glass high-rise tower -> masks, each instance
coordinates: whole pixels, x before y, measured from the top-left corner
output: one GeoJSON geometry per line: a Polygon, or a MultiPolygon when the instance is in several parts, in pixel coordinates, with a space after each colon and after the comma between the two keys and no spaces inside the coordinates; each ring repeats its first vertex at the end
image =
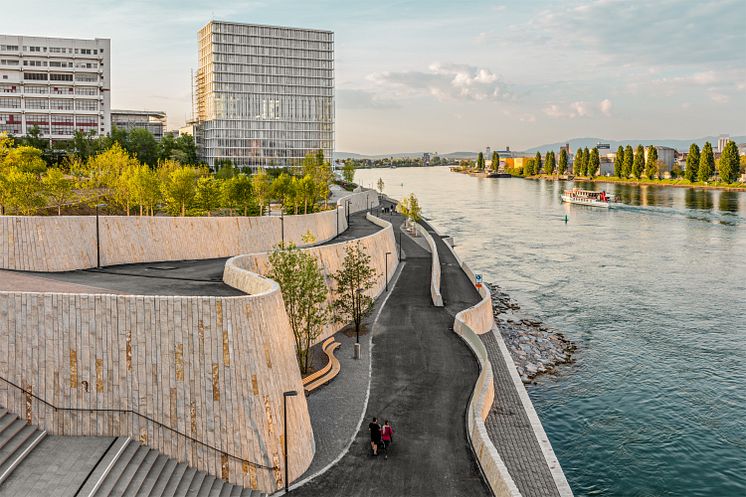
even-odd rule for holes
{"type": "Polygon", "coordinates": [[[211,166],[216,160],[229,159],[237,166],[253,168],[299,164],[307,153],[322,149],[326,157],[331,157],[334,149],[334,60],[333,33],[329,31],[215,21],[211,21],[199,31],[199,66],[196,76],[196,116],[195,137],[201,158],[211,166]]]}

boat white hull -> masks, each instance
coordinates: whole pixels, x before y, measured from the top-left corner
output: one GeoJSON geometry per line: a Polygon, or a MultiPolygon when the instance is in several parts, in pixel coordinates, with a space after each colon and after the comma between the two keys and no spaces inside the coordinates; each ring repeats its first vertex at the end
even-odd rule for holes
{"type": "Polygon", "coordinates": [[[563,194],[561,197],[563,202],[573,203],[574,204],[591,206],[595,207],[608,208],[610,207],[610,202],[605,202],[592,199],[575,198],[563,194]]]}

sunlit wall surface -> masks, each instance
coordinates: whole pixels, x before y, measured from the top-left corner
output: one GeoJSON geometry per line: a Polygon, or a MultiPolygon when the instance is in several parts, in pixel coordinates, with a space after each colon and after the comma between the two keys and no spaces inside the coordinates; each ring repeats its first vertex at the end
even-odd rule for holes
{"type": "Polygon", "coordinates": [[[323,149],[326,157],[330,157],[334,148],[334,71],[333,32],[327,31],[212,21],[199,31],[199,68],[197,72],[195,101],[198,124],[195,134],[201,158],[212,166],[216,160],[229,159],[237,166],[278,166],[298,163],[308,152],[323,149]]]}

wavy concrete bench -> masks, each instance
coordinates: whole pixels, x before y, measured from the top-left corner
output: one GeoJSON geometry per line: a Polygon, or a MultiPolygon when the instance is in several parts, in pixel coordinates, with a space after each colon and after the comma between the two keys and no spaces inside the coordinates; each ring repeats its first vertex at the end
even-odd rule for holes
{"type": "Polygon", "coordinates": [[[341,366],[334,353],[342,344],[335,341],[334,337],[330,337],[322,343],[322,349],[326,354],[328,358],[326,365],[314,373],[302,379],[305,392],[308,394],[332,380],[340,373],[341,366]]]}

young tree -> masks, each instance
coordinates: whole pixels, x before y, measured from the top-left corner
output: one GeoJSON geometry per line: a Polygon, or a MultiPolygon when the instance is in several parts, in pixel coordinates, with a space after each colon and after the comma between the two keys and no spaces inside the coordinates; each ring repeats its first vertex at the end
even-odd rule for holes
{"type": "Polygon", "coordinates": [[[477,159],[476,168],[479,171],[484,171],[485,167],[485,161],[483,152],[479,152],[477,159]]]}
{"type": "Polygon", "coordinates": [[[379,177],[378,181],[377,182],[377,187],[379,194],[383,194],[383,192],[385,185],[383,180],[379,177]]]}
{"type": "Polygon", "coordinates": [[[250,178],[244,174],[239,174],[223,182],[222,189],[224,204],[228,206],[232,209],[238,209],[243,212],[243,216],[247,216],[249,208],[255,205],[252,195],[252,183],[250,178]]]}
{"type": "Polygon", "coordinates": [[[355,171],[355,167],[352,161],[348,160],[347,162],[346,160],[342,169],[342,174],[343,178],[347,183],[351,183],[354,181],[355,171]]]}
{"type": "Polygon", "coordinates": [[[614,160],[614,176],[621,178],[622,176],[624,157],[624,148],[620,145],[616,153],[614,160]]]}
{"type": "Polygon", "coordinates": [[[584,167],[583,152],[583,148],[578,148],[574,156],[573,161],[573,174],[576,176],[582,176],[584,167]]]}
{"type": "Polygon", "coordinates": [[[168,210],[171,215],[176,215],[185,216],[187,212],[193,205],[196,193],[197,173],[192,167],[177,167],[168,173],[161,186],[164,199],[168,210]]]}
{"type": "Polygon", "coordinates": [[[632,167],[632,176],[637,179],[641,177],[645,169],[644,147],[640,143],[637,147],[634,157],[632,167]]]}
{"type": "Polygon", "coordinates": [[[333,304],[334,316],[335,321],[342,323],[354,321],[356,336],[359,342],[359,333],[362,320],[372,309],[373,303],[373,298],[365,293],[375,286],[377,273],[371,265],[371,257],[363,251],[359,241],[354,243],[349,243],[345,248],[345,256],[341,268],[332,277],[336,283],[335,296],[333,304]]]}
{"type": "Polygon", "coordinates": [[[590,163],[590,152],[588,148],[589,147],[585,147],[583,153],[582,174],[584,176],[588,176],[589,169],[590,163]]]}
{"type": "Polygon", "coordinates": [[[692,143],[690,146],[689,151],[687,155],[684,176],[688,181],[693,182],[697,181],[697,177],[699,168],[700,156],[700,149],[696,143],[692,143]]]}
{"type": "Polygon", "coordinates": [[[563,147],[560,151],[558,166],[558,175],[564,175],[567,170],[568,160],[567,149],[563,147]]]}
{"type": "Polygon", "coordinates": [[[532,175],[536,175],[540,173],[543,169],[543,165],[541,153],[537,151],[535,155],[534,161],[532,169],[532,175]]]}
{"type": "Polygon", "coordinates": [[[197,179],[195,194],[195,198],[196,204],[200,210],[206,213],[208,217],[211,216],[212,211],[219,207],[222,201],[221,193],[222,191],[222,181],[212,176],[202,176],[197,179]]]}
{"type": "Polygon", "coordinates": [[[499,155],[497,151],[493,151],[492,157],[491,168],[492,172],[498,172],[499,170],[500,163],[500,159],[499,155]]]}
{"type": "Polygon", "coordinates": [[[252,190],[254,197],[259,205],[260,211],[260,215],[264,215],[264,210],[265,206],[268,206],[271,199],[272,191],[272,186],[271,181],[265,169],[260,169],[257,173],[252,176],[251,181],[252,190]]]}
{"type": "Polygon", "coordinates": [[[4,197],[4,208],[12,212],[24,215],[29,215],[39,208],[43,207],[45,203],[42,189],[37,176],[33,173],[21,171],[17,168],[13,167],[8,169],[2,174],[4,186],[2,188],[7,191],[0,195],[4,197]]]}
{"type": "Polygon", "coordinates": [[[627,145],[625,148],[623,165],[622,174],[625,179],[630,177],[633,173],[633,167],[634,153],[631,145],[627,145]]]}
{"type": "Polygon", "coordinates": [[[33,125],[27,132],[26,136],[20,140],[23,145],[30,147],[35,148],[39,150],[43,153],[49,149],[50,143],[48,139],[44,138],[42,133],[38,125],[33,125]]]}
{"type": "Polygon", "coordinates": [[[645,172],[646,176],[650,179],[658,178],[659,165],[658,164],[658,156],[656,147],[650,144],[647,149],[646,169],[645,172]]]}
{"type": "Polygon", "coordinates": [[[73,184],[71,180],[65,177],[64,173],[56,167],[48,170],[46,174],[42,177],[42,185],[45,197],[56,207],[59,215],[61,215],[61,208],[73,198],[73,184]]]}
{"type": "Polygon", "coordinates": [[[320,334],[324,326],[328,321],[329,314],[326,304],[328,290],[316,258],[308,252],[301,251],[291,243],[288,247],[280,245],[269,255],[270,269],[268,277],[278,282],[280,286],[285,307],[288,316],[295,340],[297,358],[302,374],[307,373],[309,365],[309,350],[313,342],[320,334]]]}
{"type": "Polygon", "coordinates": [[[31,146],[21,146],[10,149],[6,154],[3,162],[5,167],[16,168],[20,171],[40,175],[46,170],[46,163],[42,157],[42,150],[36,148],[31,146]]]}
{"type": "Polygon", "coordinates": [[[734,183],[738,178],[740,170],[740,161],[738,152],[738,148],[734,141],[729,140],[721,154],[718,170],[721,181],[727,183],[734,183]]]}
{"type": "Polygon", "coordinates": [[[600,159],[598,150],[595,146],[591,152],[587,167],[587,175],[592,178],[596,176],[599,170],[600,166],[600,159]]]}
{"type": "Polygon", "coordinates": [[[142,163],[150,166],[155,167],[158,161],[159,151],[158,143],[148,129],[140,128],[135,128],[129,133],[127,141],[127,150],[142,163]]]}
{"type": "Polygon", "coordinates": [[[196,144],[192,135],[184,134],[175,139],[176,145],[176,149],[172,151],[171,158],[185,165],[196,165],[199,163],[197,155],[197,151],[196,144]]]}
{"type": "Polygon", "coordinates": [[[159,174],[146,165],[141,165],[135,168],[132,177],[133,199],[134,203],[139,206],[139,215],[148,214],[153,215],[156,205],[162,200],[161,187],[161,179],[159,174]]]}
{"type": "Polygon", "coordinates": [[[698,180],[702,182],[708,181],[713,175],[715,171],[715,164],[713,151],[710,142],[706,142],[701,151],[698,173],[698,180]]]}

